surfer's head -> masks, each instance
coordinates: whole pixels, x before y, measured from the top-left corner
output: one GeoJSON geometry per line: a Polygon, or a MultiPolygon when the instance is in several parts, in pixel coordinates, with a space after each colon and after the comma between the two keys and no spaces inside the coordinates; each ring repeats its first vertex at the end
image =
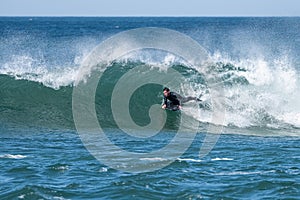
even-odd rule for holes
{"type": "Polygon", "coordinates": [[[165,97],[169,96],[170,92],[170,89],[166,87],[163,89],[163,92],[164,96],[167,96],[165,97]]]}

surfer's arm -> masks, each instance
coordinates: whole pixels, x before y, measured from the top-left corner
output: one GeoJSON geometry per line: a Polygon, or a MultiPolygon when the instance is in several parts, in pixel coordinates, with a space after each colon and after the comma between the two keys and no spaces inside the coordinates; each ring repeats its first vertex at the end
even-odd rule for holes
{"type": "Polygon", "coordinates": [[[167,106],[167,99],[168,98],[164,97],[162,107],[164,110],[167,106]]]}

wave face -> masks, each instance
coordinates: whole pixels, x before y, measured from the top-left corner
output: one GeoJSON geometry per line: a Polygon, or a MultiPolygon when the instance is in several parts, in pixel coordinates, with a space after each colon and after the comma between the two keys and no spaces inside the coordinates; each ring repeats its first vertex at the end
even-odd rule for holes
{"type": "MultiPolygon", "coordinates": [[[[177,19],[169,18],[155,19],[151,18],[33,18],[0,18],[0,27],[5,27],[0,34],[0,123],[18,126],[37,126],[57,128],[74,128],[72,113],[72,93],[79,70],[80,65],[91,50],[103,40],[121,31],[144,26],[151,26],[171,28],[187,34],[197,41],[209,51],[211,62],[201,74],[191,69],[186,63],[175,56],[165,52],[155,51],[141,51],[126,55],[113,63],[105,72],[98,86],[95,99],[98,119],[102,126],[110,128],[117,127],[110,108],[111,95],[115,85],[122,75],[129,70],[142,65],[161,69],[172,68],[180,72],[185,77],[182,81],[181,90],[185,91],[184,95],[201,97],[203,102],[200,106],[203,112],[196,116],[187,104],[187,112],[204,126],[209,122],[212,114],[209,91],[204,78],[212,74],[218,78],[224,86],[225,98],[223,105],[226,109],[226,113],[224,125],[228,132],[250,133],[264,133],[277,131],[281,134],[292,135],[299,135],[300,124],[299,85],[299,45],[300,40],[299,31],[300,24],[298,18],[267,18],[263,19],[251,18],[224,18],[181,18],[177,19]],[[178,19],[181,26],[173,24],[178,19]]],[[[130,113],[134,121],[139,125],[147,125],[150,119],[148,115],[150,105],[162,103],[162,85],[148,84],[138,89],[133,95],[130,101],[130,113]]],[[[176,129],[179,122],[174,123],[179,114],[169,113],[165,129],[176,129]]]]}

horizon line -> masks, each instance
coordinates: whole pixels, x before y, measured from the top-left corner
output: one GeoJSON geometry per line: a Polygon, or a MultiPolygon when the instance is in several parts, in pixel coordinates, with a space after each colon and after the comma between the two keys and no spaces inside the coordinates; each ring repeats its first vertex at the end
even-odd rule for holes
{"type": "Polygon", "coordinates": [[[223,17],[300,17],[300,16],[296,15],[176,15],[178,16],[172,15],[0,15],[0,17],[121,17],[119,18],[124,17],[174,17],[172,18],[181,17],[223,17]]]}

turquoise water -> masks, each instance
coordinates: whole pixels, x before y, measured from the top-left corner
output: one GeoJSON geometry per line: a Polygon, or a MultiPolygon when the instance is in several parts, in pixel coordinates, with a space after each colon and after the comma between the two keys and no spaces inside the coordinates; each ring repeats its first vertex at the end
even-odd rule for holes
{"type": "MultiPolygon", "coordinates": [[[[300,133],[299,78],[299,62],[300,23],[299,18],[19,18],[1,17],[0,22],[0,184],[0,199],[202,199],[298,199],[300,191],[299,140],[300,133]],[[130,173],[115,168],[100,159],[96,159],[90,151],[89,146],[102,144],[98,143],[86,144],[83,137],[77,131],[74,121],[72,106],[73,101],[72,96],[76,83],[76,76],[85,57],[102,41],[122,31],[143,27],[156,27],[167,28],[178,31],[192,38],[206,49],[211,60],[204,71],[196,71],[181,59],[162,51],[149,50],[134,52],[124,56],[109,65],[98,84],[95,95],[95,107],[97,119],[109,141],[125,151],[145,155],[139,159],[139,163],[150,167],[154,162],[162,163],[171,161],[169,165],[142,173],[138,171],[130,173]],[[183,112],[167,112],[167,118],[158,134],[147,138],[141,138],[126,134],[116,122],[111,108],[112,94],[119,79],[128,72],[140,66],[159,69],[173,68],[182,74],[180,91],[185,95],[201,97],[200,114],[193,111],[191,104],[183,105],[183,112]],[[210,121],[213,109],[206,77],[213,75],[217,77],[214,83],[223,85],[225,99],[222,104],[226,111],[222,132],[212,149],[207,155],[199,157],[200,148],[204,146],[208,128],[215,125],[210,121]],[[178,144],[192,143],[182,155],[174,158],[167,155],[177,154],[179,149],[175,148],[154,157],[147,157],[148,153],[159,150],[170,143],[176,136],[181,125],[180,118],[184,114],[198,121],[196,135],[188,131],[183,134],[178,144]]],[[[148,84],[137,89],[131,96],[128,107],[133,121],[140,126],[145,126],[151,122],[149,110],[153,104],[162,104],[162,84],[148,84]]],[[[125,168],[132,164],[131,158],[122,156],[122,163],[113,150],[103,144],[103,151],[98,153],[125,168]]],[[[137,136],[147,134],[153,130],[138,130],[137,136]]],[[[186,123],[191,129],[195,128],[193,123],[186,123]]],[[[139,80],[139,75],[131,79],[134,82],[139,80]]]]}

